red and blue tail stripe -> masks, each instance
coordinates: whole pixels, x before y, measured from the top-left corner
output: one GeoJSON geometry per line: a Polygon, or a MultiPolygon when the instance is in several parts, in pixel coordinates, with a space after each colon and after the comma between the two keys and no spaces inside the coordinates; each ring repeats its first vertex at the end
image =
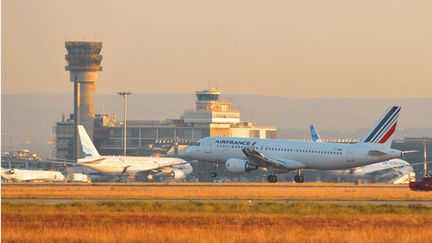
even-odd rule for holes
{"type": "Polygon", "coordinates": [[[363,142],[370,143],[387,143],[390,137],[391,138],[395,131],[396,130],[397,122],[401,108],[400,106],[393,106],[388,109],[377,123],[377,124],[371,132],[367,135],[363,141],[363,142]]]}

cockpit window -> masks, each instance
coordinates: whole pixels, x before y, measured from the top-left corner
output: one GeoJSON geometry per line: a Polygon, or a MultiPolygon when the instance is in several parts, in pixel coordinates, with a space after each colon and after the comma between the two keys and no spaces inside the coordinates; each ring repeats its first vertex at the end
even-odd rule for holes
{"type": "Polygon", "coordinates": [[[197,146],[200,146],[200,142],[198,142],[193,145],[197,146]]]}

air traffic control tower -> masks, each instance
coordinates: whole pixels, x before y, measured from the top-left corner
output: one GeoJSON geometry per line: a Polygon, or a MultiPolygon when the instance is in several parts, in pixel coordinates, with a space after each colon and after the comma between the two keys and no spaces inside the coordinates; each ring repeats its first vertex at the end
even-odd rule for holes
{"type": "Polygon", "coordinates": [[[65,57],[67,64],[65,70],[70,72],[70,81],[78,80],[80,86],[79,91],[80,91],[79,100],[79,124],[83,125],[91,138],[93,138],[93,132],[95,115],[94,108],[94,92],[96,87],[96,83],[98,79],[98,72],[102,70],[101,64],[102,58],[100,54],[102,46],[102,42],[74,41],[65,41],[65,47],[67,51],[67,55],[65,57]]]}

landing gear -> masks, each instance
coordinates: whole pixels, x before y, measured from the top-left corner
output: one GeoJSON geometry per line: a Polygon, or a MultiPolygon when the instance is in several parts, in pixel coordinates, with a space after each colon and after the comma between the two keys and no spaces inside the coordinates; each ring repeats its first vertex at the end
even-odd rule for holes
{"type": "Polygon", "coordinates": [[[294,177],[294,181],[297,183],[303,183],[304,181],[304,177],[301,175],[297,175],[294,177]]]}
{"type": "Polygon", "coordinates": [[[276,183],[277,181],[277,176],[273,174],[270,174],[267,178],[268,182],[271,183],[276,183]]]}
{"type": "Polygon", "coordinates": [[[211,177],[214,178],[218,176],[217,172],[216,172],[218,167],[218,163],[214,163],[213,166],[213,171],[211,173],[211,177]]]}
{"type": "Polygon", "coordinates": [[[302,174],[301,176],[301,170],[299,169],[296,171],[297,173],[294,178],[294,181],[297,183],[302,183],[304,182],[304,178],[302,174]]]}

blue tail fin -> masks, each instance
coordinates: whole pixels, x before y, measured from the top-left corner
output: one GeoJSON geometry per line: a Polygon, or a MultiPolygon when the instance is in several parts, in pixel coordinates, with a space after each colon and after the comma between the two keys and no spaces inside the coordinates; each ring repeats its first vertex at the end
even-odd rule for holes
{"type": "Polygon", "coordinates": [[[314,124],[312,124],[310,125],[310,129],[312,140],[312,141],[317,142],[321,142],[321,138],[314,124]]]}

